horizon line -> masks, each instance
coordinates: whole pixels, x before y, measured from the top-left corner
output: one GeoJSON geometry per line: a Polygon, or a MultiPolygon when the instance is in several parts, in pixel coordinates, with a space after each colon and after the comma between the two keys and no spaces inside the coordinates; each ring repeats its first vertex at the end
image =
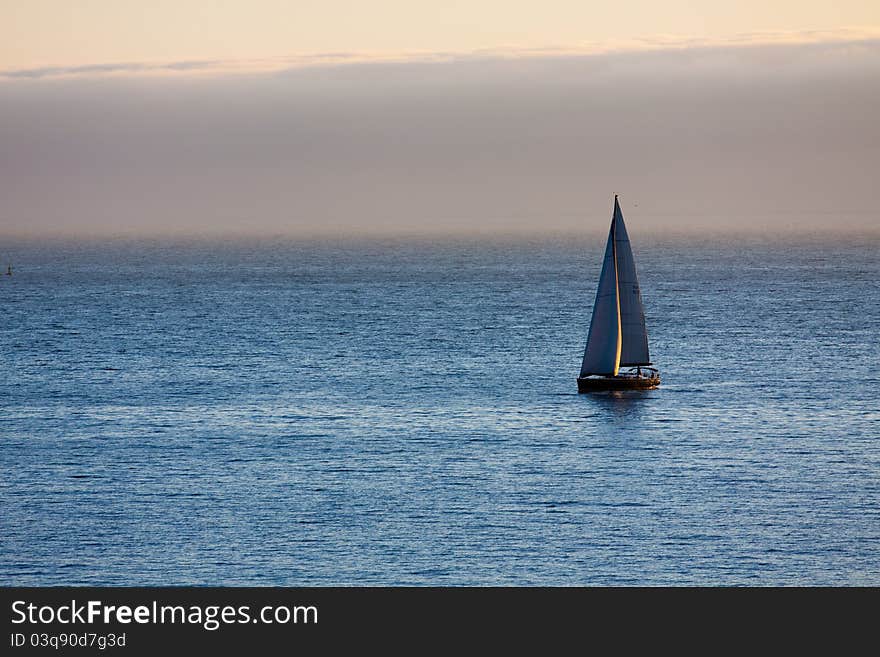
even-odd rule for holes
{"type": "MultiPolygon", "coordinates": [[[[279,239],[287,241],[381,241],[391,240],[412,241],[504,240],[567,239],[576,238],[593,239],[606,233],[608,229],[607,225],[586,225],[582,227],[557,227],[552,229],[531,227],[483,228],[420,229],[403,227],[354,230],[350,227],[318,230],[314,229],[295,230],[271,229],[240,229],[230,228],[172,231],[87,229],[78,231],[60,230],[0,230],[0,242],[33,241],[119,241],[136,240],[175,241],[267,241],[279,239]]],[[[723,238],[748,238],[785,237],[792,241],[834,238],[834,242],[868,239],[880,239],[880,226],[857,226],[848,228],[845,234],[835,227],[804,226],[753,226],[747,227],[727,225],[697,228],[680,226],[662,227],[638,224],[638,232],[644,239],[723,238]]]]}

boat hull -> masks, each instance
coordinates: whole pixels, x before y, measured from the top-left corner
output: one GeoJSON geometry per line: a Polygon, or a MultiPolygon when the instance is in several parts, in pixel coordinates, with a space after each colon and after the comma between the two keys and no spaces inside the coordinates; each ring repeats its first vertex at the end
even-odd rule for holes
{"type": "Polygon", "coordinates": [[[639,376],[621,376],[601,377],[595,376],[579,378],[577,380],[579,393],[614,390],[643,390],[655,388],[660,385],[660,377],[658,375],[649,377],[639,376]]]}

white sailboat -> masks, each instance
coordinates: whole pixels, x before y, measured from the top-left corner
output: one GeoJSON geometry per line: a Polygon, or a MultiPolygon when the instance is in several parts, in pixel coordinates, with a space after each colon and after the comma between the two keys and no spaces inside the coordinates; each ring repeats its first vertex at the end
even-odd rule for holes
{"type": "Polygon", "coordinates": [[[645,389],[660,385],[659,371],[653,367],[650,359],[644,313],[634,260],[617,195],[615,195],[613,215],[580,374],[577,380],[579,393],[601,390],[645,389]]]}

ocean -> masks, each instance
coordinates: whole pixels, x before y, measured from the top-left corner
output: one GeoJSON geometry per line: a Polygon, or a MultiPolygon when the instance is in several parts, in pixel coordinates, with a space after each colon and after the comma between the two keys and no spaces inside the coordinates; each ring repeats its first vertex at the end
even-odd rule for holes
{"type": "Polygon", "coordinates": [[[0,585],[880,585],[880,240],[876,235],[835,241],[819,237],[643,237],[630,225],[653,358],[664,380],[660,388],[646,392],[578,394],[576,385],[606,236],[505,239],[176,240],[118,239],[102,241],[4,240],[0,248],[15,274],[0,277],[2,393],[0,397],[0,585]]]}

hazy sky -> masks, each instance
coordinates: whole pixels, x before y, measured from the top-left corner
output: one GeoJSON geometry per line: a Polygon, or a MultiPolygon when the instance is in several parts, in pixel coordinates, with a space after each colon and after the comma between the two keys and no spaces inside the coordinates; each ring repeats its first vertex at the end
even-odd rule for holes
{"type": "Polygon", "coordinates": [[[542,48],[656,37],[662,35],[715,39],[759,32],[799,32],[880,25],[880,4],[875,0],[625,0],[594,2],[579,0],[148,0],[0,0],[0,68],[10,69],[49,66],[70,66],[125,61],[155,61],[189,59],[241,59],[327,52],[376,51],[457,51],[487,48],[542,48]]]}
{"type": "Polygon", "coordinates": [[[597,228],[607,224],[613,192],[620,193],[627,219],[657,231],[685,228],[879,229],[880,137],[880,2],[751,2],[724,3],[654,2],[583,3],[546,0],[540,3],[478,2],[172,2],[0,0],[0,233],[186,232],[487,231],[597,228]]]}

